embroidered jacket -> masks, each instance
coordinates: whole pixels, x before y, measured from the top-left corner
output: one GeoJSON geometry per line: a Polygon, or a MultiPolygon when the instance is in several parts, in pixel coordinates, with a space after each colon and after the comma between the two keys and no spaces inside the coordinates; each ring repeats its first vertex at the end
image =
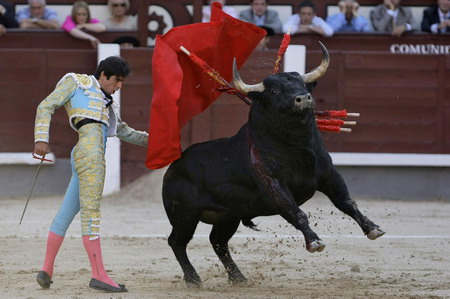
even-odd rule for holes
{"type": "Polygon", "coordinates": [[[35,142],[41,141],[49,144],[49,131],[51,118],[57,108],[64,106],[69,118],[69,123],[72,128],[76,130],[74,123],[83,118],[87,118],[99,121],[108,126],[108,137],[115,136],[127,142],[143,146],[147,146],[148,133],[135,130],[131,128],[118,117],[117,110],[119,106],[115,103],[108,107],[106,105],[108,102],[105,98],[97,80],[92,76],[82,74],[68,73],[59,81],[54,91],[40,103],[37,109],[35,124],[35,142]]]}

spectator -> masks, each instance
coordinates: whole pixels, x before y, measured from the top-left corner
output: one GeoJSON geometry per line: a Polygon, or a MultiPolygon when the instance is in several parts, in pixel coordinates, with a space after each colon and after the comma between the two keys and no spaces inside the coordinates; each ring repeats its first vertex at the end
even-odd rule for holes
{"type": "Polygon", "coordinates": [[[89,7],[87,3],[83,1],[76,1],[73,5],[71,15],[67,16],[62,28],[64,30],[74,37],[77,38],[90,41],[93,47],[96,48],[100,42],[97,38],[85,32],[84,30],[95,32],[104,32],[106,29],[105,25],[99,22],[99,20],[91,18],[90,11],[89,7]]]}
{"type": "Polygon", "coordinates": [[[408,7],[400,6],[401,0],[384,0],[384,3],[377,6],[370,12],[370,16],[373,27],[376,32],[390,32],[392,36],[402,36],[405,32],[419,29],[418,28],[418,24],[414,18],[412,14],[412,10],[408,7]]]}
{"type": "Polygon", "coordinates": [[[275,33],[281,33],[282,29],[282,23],[279,17],[278,12],[274,10],[268,9],[268,4],[269,0],[250,0],[250,8],[241,11],[239,15],[239,19],[246,22],[252,23],[259,26],[271,27],[275,33]]]}
{"type": "Polygon", "coordinates": [[[132,36],[123,36],[118,38],[117,38],[111,43],[114,43],[119,44],[121,48],[133,48],[141,46],[139,40],[132,36]]]}
{"type": "Polygon", "coordinates": [[[332,27],[335,32],[367,32],[371,31],[370,25],[368,21],[364,16],[358,15],[359,3],[355,0],[341,0],[338,4],[341,13],[334,14],[327,17],[326,22],[332,27]]]}
{"type": "Polygon", "coordinates": [[[312,2],[308,1],[303,1],[299,6],[296,14],[292,15],[283,26],[283,32],[287,33],[289,30],[291,34],[306,33],[316,33],[328,37],[333,35],[334,33],[333,29],[321,18],[315,15],[315,6],[312,2]]]}
{"type": "Polygon", "coordinates": [[[224,0],[209,0],[209,4],[208,6],[204,6],[202,10],[202,22],[209,22],[210,20],[211,11],[211,7],[210,7],[212,3],[217,2],[221,3],[222,7],[222,10],[226,13],[235,18],[237,18],[237,13],[235,9],[231,7],[227,6],[225,6],[226,1],[224,0]]]}
{"type": "Polygon", "coordinates": [[[444,32],[450,33],[450,0],[437,0],[437,5],[425,9],[423,13],[423,17],[421,27],[422,31],[434,33],[446,33],[444,32]]]}
{"type": "Polygon", "coordinates": [[[111,16],[106,19],[104,23],[107,29],[120,30],[126,30],[137,31],[138,28],[137,23],[137,17],[127,14],[129,10],[130,6],[129,0],[108,0],[108,6],[111,16]]]}
{"type": "Polygon", "coordinates": [[[9,3],[2,1],[0,1],[0,36],[6,34],[6,28],[14,28],[18,27],[18,23],[15,19],[15,13],[13,5],[9,3]]]}
{"type": "Polygon", "coordinates": [[[263,26],[258,26],[261,28],[265,30],[266,30],[266,36],[263,37],[258,45],[257,44],[256,50],[268,50],[268,48],[267,46],[270,41],[271,36],[275,35],[275,31],[271,28],[273,27],[263,26]]]}
{"type": "Polygon", "coordinates": [[[17,20],[19,24],[20,28],[29,29],[59,29],[60,27],[56,11],[46,8],[46,0],[28,0],[28,6],[22,9],[17,12],[17,20]]]}

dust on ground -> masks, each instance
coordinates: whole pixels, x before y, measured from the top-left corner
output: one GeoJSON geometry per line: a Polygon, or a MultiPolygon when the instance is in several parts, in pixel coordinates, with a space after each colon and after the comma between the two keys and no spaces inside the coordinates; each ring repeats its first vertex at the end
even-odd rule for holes
{"type": "Polygon", "coordinates": [[[118,282],[126,284],[129,293],[108,294],[89,289],[90,267],[80,237],[80,220],[78,215],[71,226],[56,260],[52,287],[47,290],[42,290],[34,280],[43,263],[48,227],[61,202],[61,197],[32,198],[22,224],[18,224],[26,198],[0,198],[0,258],[0,298],[375,298],[450,298],[450,201],[405,201],[365,199],[356,199],[361,211],[388,233],[374,242],[366,238],[354,221],[336,209],[326,197],[318,194],[301,208],[309,215],[312,228],[328,245],[322,253],[307,253],[302,235],[279,216],[255,218],[261,232],[256,232],[242,226],[230,242],[233,258],[249,281],[246,285],[229,285],[225,270],[207,240],[211,226],[200,224],[188,248],[188,255],[203,280],[203,289],[187,289],[183,281],[181,269],[166,241],[171,229],[164,211],[161,199],[161,171],[152,172],[123,189],[120,193],[102,199],[102,243],[104,262],[110,276],[118,282]]]}

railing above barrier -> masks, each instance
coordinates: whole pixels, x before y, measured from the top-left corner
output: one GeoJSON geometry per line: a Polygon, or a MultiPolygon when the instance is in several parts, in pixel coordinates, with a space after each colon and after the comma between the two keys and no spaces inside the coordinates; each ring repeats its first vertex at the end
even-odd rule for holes
{"type": "MultiPolygon", "coordinates": [[[[38,48],[49,49],[92,49],[91,43],[89,41],[75,38],[71,36],[63,30],[47,29],[8,29],[8,33],[0,38],[0,49],[7,49],[17,48],[24,49],[34,49],[38,48]]],[[[108,31],[101,33],[90,33],[98,38],[103,43],[111,43],[116,39],[124,35],[138,38],[138,32],[134,31],[108,31]]]]}
{"type": "MultiPolygon", "coordinates": [[[[323,42],[329,50],[354,51],[373,51],[400,54],[419,54],[423,55],[450,54],[450,34],[431,35],[424,33],[412,33],[406,34],[400,38],[393,37],[387,34],[375,33],[338,33],[328,39],[318,35],[310,34],[294,35],[291,39],[291,44],[298,44],[305,45],[309,51],[318,49],[318,41],[323,42]]],[[[33,49],[37,48],[60,49],[92,49],[91,44],[87,41],[74,38],[62,30],[36,30],[10,29],[7,34],[0,39],[0,48],[4,49],[21,48],[33,49]]],[[[91,33],[95,36],[103,43],[111,43],[117,38],[125,35],[139,38],[139,32],[133,31],[108,31],[101,33],[91,33]]],[[[280,34],[271,37],[269,48],[274,49],[278,48],[282,39],[282,35],[280,34]]]]}

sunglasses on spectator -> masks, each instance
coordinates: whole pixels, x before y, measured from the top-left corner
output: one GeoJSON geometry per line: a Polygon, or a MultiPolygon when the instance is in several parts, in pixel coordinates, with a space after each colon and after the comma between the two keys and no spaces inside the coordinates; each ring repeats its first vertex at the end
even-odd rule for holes
{"type": "Polygon", "coordinates": [[[122,7],[126,7],[126,4],[124,3],[116,3],[111,5],[114,7],[120,7],[118,6],[122,7]]]}

